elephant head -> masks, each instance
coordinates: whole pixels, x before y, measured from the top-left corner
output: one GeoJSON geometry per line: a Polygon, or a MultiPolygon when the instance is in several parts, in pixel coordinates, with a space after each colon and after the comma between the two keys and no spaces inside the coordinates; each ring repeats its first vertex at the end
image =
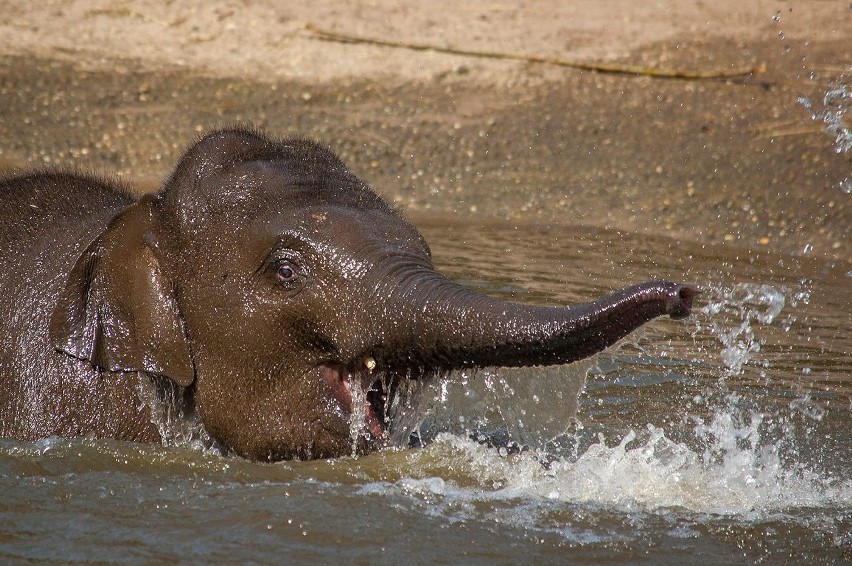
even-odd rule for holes
{"type": "Polygon", "coordinates": [[[695,289],[661,280],[631,287],[591,303],[566,309],[525,306],[483,296],[444,278],[433,268],[427,244],[416,229],[354,174],[328,149],[305,140],[273,140],[253,131],[230,129],[211,133],[189,149],[159,193],[140,199],[120,213],[78,259],[51,322],[51,334],[58,349],[112,372],[149,372],[186,387],[209,434],[222,445],[247,458],[259,460],[330,457],[377,448],[386,442],[387,409],[401,382],[459,368],[560,364],[586,357],[610,345],[657,315],[688,316],[695,289]],[[359,437],[349,438],[352,413],[363,420],[359,437]]]}

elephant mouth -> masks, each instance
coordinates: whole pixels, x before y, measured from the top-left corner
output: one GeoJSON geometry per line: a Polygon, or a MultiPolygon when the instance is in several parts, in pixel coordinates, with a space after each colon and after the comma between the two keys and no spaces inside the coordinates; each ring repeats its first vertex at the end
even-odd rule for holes
{"type": "Polygon", "coordinates": [[[359,371],[348,370],[342,363],[325,363],[320,366],[320,375],[327,386],[332,397],[338,404],[343,413],[350,419],[350,427],[355,427],[374,448],[381,448],[388,444],[387,428],[388,424],[388,408],[393,398],[396,380],[388,380],[384,373],[373,372],[372,368],[359,371]],[[363,413],[363,423],[359,418],[363,413]]]}

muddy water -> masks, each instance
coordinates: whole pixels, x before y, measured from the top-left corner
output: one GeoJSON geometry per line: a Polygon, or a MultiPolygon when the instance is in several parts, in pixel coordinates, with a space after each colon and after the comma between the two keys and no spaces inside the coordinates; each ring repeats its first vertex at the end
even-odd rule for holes
{"type": "Polygon", "coordinates": [[[436,263],[453,278],[482,291],[531,303],[574,303],[649,277],[667,277],[701,283],[705,289],[694,317],[687,321],[660,320],[588,363],[546,370],[493,371],[454,375],[426,387],[400,427],[421,423],[421,436],[432,440],[424,448],[389,450],[363,458],[256,465],[188,445],[166,447],[105,441],[49,439],[34,443],[0,442],[0,561],[51,560],[289,562],[482,563],[559,562],[628,563],[828,563],[852,560],[852,264],[749,252],[609,232],[501,224],[474,227],[433,218],[415,218],[433,247],[436,263]],[[470,438],[499,440],[494,447],[470,438]]]}

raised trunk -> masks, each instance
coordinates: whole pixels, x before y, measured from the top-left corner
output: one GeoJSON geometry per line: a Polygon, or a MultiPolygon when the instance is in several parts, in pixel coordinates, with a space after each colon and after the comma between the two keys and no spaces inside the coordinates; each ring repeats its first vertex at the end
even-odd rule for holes
{"type": "MultiPolygon", "coordinates": [[[[653,281],[632,286],[589,303],[567,308],[539,307],[512,303],[478,294],[438,276],[428,284],[418,283],[416,292],[410,292],[397,303],[402,319],[409,322],[404,342],[395,345],[383,344],[389,351],[361,351],[364,356],[375,356],[392,365],[415,366],[445,370],[473,367],[512,367],[563,364],[585,358],[610,346],[646,322],[663,315],[679,318],[688,317],[696,288],[665,281],[653,281]]],[[[398,327],[390,335],[399,335],[398,327]]]]}

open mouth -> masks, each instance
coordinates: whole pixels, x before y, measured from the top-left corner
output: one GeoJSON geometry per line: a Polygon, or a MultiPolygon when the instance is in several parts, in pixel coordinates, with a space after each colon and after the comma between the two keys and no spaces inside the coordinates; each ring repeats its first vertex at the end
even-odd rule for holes
{"type": "Polygon", "coordinates": [[[389,378],[387,372],[377,371],[375,359],[367,358],[356,371],[338,363],[325,363],[320,366],[321,377],[328,387],[333,398],[338,402],[341,409],[351,420],[350,426],[358,430],[374,447],[383,447],[387,445],[388,410],[393,399],[397,379],[389,378]]]}

